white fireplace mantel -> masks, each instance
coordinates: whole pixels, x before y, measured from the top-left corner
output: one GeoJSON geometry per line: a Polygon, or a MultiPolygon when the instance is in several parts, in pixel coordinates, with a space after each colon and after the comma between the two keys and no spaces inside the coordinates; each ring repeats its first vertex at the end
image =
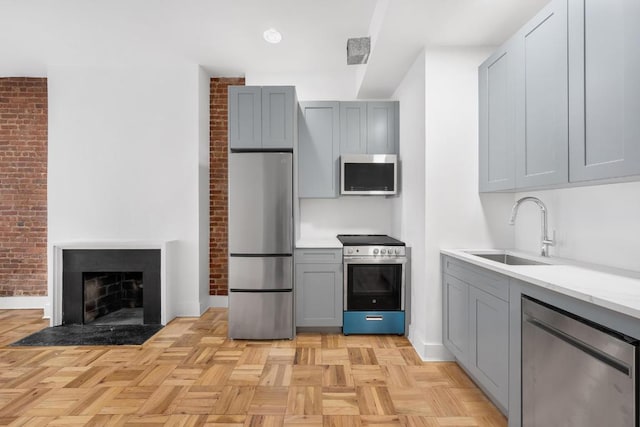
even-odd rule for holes
{"type": "Polygon", "coordinates": [[[174,318],[170,298],[166,297],[170,278],[169,270],[172,263],[171,254],[175,252],[171,250],[177,241],[78,241],[74,242],[59,242],[50,244],[50,265],[48,289],[48,311],[45,307],[45,317],[49,310],[50,326],[62,325],[62,300],[63,296],[62,279],[63,267],[62,258],[64,249],[141,249],[159,249],[161,253],[161,323],[165,325],[174,318]]]}

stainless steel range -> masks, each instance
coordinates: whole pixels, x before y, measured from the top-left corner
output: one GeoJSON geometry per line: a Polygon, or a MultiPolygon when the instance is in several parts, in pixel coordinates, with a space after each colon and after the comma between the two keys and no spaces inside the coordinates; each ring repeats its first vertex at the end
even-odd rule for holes
{"type": "Polygon", "coordinates": [[[405,331],[405,270],[407,261],[405,243],[385,235],[337,235],[343,245],[344,285],[344,301],[343,334],[396,334],[403,335],[405,331]]]}

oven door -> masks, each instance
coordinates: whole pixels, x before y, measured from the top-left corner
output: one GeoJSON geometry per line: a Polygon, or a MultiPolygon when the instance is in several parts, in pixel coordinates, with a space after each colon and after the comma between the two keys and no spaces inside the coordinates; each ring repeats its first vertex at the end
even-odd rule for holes
{"type": "Polygon", "coordinates": [[[344,258],[344,311],[395,311],[404,310],[405,272],[406,258],[396,259],[375,259],[360,257],[362,258],[344,258]]]}

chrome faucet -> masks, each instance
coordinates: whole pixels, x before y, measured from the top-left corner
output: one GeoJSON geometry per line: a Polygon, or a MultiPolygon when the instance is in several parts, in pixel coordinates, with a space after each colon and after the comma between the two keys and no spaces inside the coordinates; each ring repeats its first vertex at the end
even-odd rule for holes
{"type": "Polygon", "coordinates": [[[510,225],[514,225],[515,221],[520,205],[524,202],[530,201],[536,203],[541,210],[541,256],[545,257],[549,257],[549,246],[554,246],[555,242],[554,239],[548,236],[547,209],[544,203],[539,198],[528,196],[530,197],[524,197],[518,200],[513,206],[509,223],[510,225]]]}

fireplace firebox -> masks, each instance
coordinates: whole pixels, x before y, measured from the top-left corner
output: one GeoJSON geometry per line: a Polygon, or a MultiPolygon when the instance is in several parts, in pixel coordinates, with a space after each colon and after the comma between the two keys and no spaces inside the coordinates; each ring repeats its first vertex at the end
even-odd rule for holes
{"type": "Polygon", "coordinates": [[[161,301],[160,272],[161,258],[160,249],[64,249],[62,255],[63,270],[62,279],[62,324],[89,324],[108,314],[123,309],[142,309],[142,324],[161,324],[161,301]]]}
{"type": "Polygon", "coordinates": [[[138,272],[84,272],[83,276],[84,296],[84,323],[101,322],[136,324],[142,324],[144,283],[142,273],[138,272]]]}

